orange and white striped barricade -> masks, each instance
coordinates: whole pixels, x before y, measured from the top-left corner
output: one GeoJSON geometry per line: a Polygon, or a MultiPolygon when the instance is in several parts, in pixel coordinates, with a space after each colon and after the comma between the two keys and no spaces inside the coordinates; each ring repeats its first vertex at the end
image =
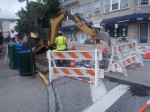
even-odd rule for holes
{"type": "Polygon", "coordinates": [[[145,112],[148,107],[149,109],[150,103],[150,99],[137,111],[140,112],[145,112]]]}
{"type": "Polygon", "coordinates": [[[143,45],[139,46],[138,46],[141,54],[144,55],[146,55],[144,54],[148,51],[150,51],[150,44],[146,45],[141,46],[143,45]]]}
{"type": "Polygon", "coordinates": [[[107,71],[110,72],[110,71],[115,72],[122,72],[124,75],[125,76],[127,77],[128,76],[126,70],[126,66],[131,65],[133,63],[140,63],[142,67],[143,66],[144,66],[143,60],[136,42],[132,42],[130,43],[124,44],[113,46],[112,47],[112,53],[109,64],[107,71]]]}
{"type": "Polygon", "coordinates": [[[102,59],[102,52],[97,50],[96,48],[95,50],[91,51],[79,51],[75,50],[69,51],[50,51],[50,49],[47,53],[47,57],[49,61],[48,60],[49,64],[49,79],[51,84],[52,78],[55,75],[59,75],[73,77],[85,77],[94,78],[95,80],[95,86],[96,88],[98,83],[98,79],[101,80],[98,78],[104,78],[104,69],[99,69],[99,60],[102,59]],[[57,67],[55,63],[55,60],[93,60],[95,61],[95,65],[94,69],[92,68],[87,68],[79,67],[77,68],[71,67],[72,68],[68,67],[57,67]],[[52,65],[53,62],[53,67],[52,65]]]}

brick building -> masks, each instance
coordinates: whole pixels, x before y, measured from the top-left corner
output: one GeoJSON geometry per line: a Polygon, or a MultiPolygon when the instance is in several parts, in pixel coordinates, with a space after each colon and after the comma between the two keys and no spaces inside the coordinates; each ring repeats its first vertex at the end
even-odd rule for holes
{"type": "MultiPolygon", "coordinates": [[[[103,27],[103,30],[108,32],[112,38],[112,40],[116,38],[117,37],[124,37],[128,39],[129,40],[135,40],[139,43],[146,43],[150,42],[150,0],[62,0],[62,7],[64,8],[73,14],[76,13],[82,13],[82,14],[86,21],[90,23],[94,26],[101,27],[103,27]]],[[[89,38],[86,34],[78,29],[73,22],[66,18],[66,19],[62,24],[62,28],[61,28],[64,32],[67,38],[76,40],[79,43],[84,43],[82,42],[88,38],[89,38]]]]}

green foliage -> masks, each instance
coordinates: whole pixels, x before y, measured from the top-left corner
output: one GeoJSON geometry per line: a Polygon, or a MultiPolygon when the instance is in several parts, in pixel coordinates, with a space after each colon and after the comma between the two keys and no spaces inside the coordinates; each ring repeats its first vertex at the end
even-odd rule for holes
{"type": "Polygon", "coordinates": [[[43,10],[42,10],[45,17],[50,18],[54,16],[54,15],[60,11],[60,6],[59,8],[60,5],[59,0],[47,0],[47,2],[44,6],[43,10]]]}
{"type": "MultiPolygon", "coordinates": [[[[37,0],[37,2],[31,1],[30,1],[28,5],[29,7],[30,21],[30,25],[31,25],[30,29],[35,30],[36,28],[35,29],[36,25],[35,20],[39,18],[50,18],[57,14],[60,10],[61,10],[59,6],[60,6],[59,0],[37,0]]],[[[18,33],[19,33],[19,37],[22,38],[23,36],[23,34],[29,34],[27,33],[28,31],[28,19],[27,6],[24,10],[23,7],[21,10],[17,12],[17,16],[21,19],[18,20],[18,24],[15,28],[18,33]]]]}

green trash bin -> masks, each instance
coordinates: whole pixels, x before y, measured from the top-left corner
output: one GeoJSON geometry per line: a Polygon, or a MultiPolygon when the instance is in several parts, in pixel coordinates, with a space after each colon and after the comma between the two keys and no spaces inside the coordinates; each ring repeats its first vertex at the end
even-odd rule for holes
{"type": "Polygon", "coordinates": [[[18,60],[18,66],[19,72],[21,76],[31,76],[33,71],[34,74],[36,69],[36,68],[35,64],[36,66],[35,61],[35,53],[32,52],[32,63],[31,60],[31,55],[30,51],[19,51],[21,52],[17,52],[18,60]]]}
{"type": "Polygon", "coordinates": [[[9,66],[11,69],[17,69],[18,68],[17,64],[16,51],[15,46],[16,48],[16,44],[8,44],[8,57],[10,61],[9,66]]]}

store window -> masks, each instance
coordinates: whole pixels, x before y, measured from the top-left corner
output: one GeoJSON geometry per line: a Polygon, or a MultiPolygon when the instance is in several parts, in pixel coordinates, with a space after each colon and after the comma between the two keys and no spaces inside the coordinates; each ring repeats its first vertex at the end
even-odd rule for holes
{"type": "Polygon", "coordinates": [[[74,41],[77,41],[77,36],[75,35],[77,35],[75,31],[73,35],[74,35],[73,38],[74,36],[74,41]]]}
{"type": "Polygon", "coordinates": [[[115,10],[119,10],[123,9],[128,8],[128,0],[105,0],[105,12],[110,12],[115,10]]]}
{"type": "Polygon", "coordinates": [[[71,42],[73,40],[72,33],[71,32],[69,37],[71,42]]]}
{"type": "Polygon", "coordinates": [[[150,0],[140,0],[140,4],[141,6],[150,5],[150,0]]]}
{"type": "Polygon", "coordinates": [[[119,26],[119,28],[115,29],[115,27],[106,27],[106,33],[107,31],[110,36],[111,37],[115,37],[113,38],[118,37],[127,37],[127,34],[128,30],[127,26],[119,26]]]}
{"type": "Polygon", "coordinates": [[[139,37],[140,35],[140,43],[147,43],[148,42],[149,34],[149,30],[148,32],[149,27],[148,23],[140,23],[139,31],[140,29],[139,33],[140,33],[139,37]]]}
{"type": "Polygon", "coordinates": [[[121,27],[121,37],[126,37],[127,35],[127,26],[123,26],[125,27],[121,27]]]}
{"type": "Polygon", "coordinates": [[[100,1],[95,1],[94,4],[94,14],[99,14],[100,12],[100,1]]]}
{"type": "Polygon", "coordinates": [[[111,28],[107,27],[109,28],[106,28],[106,32],[111,36],[112,36],[111,33],[111,28]]]}

